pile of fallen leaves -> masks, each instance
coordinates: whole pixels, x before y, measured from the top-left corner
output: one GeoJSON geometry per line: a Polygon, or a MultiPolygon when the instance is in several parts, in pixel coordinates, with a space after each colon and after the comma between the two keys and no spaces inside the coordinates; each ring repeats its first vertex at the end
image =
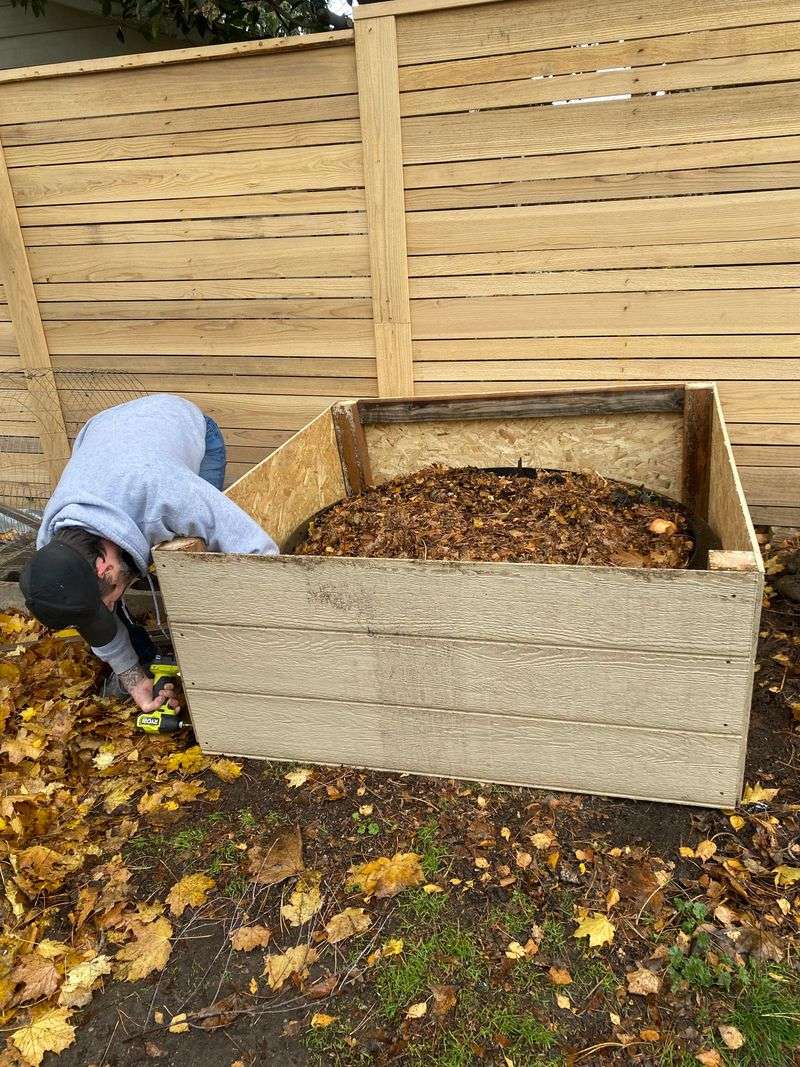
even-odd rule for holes
{"type": "Polygon", "coordinates": [[[393,480],[336,504],[309,524],[305,537],[295,550],[299,554],[451,560],[554,563],[679,569],[687,564],[694,547],[684,507],[657,494],[590,473],[543,471],[526,474],[501,474],[477,468],[450,469],[434,465],[415,474],[393,480]]]}
{"type": "MultiPolygon", "coordinates": [[[[7,646],[0,662],[0,867],[4,887],[0,905],[0,1022],[10,1037],[4,1063],[39,1064],[47,1051],[61,1052],[74,1041],[73,1012],[86,1006],[107,976],[132,982],[162,968],[170,957],[172,928],[164,905],[137,902],[120,850],[143,822],[168,817],[182,805],[214,793],[192,775],[212,764],[195,748],[182,753],[169,740],[135,734],[130,706],[94,695],[100,665],[83,642],[50,636],[35,621],[19,615],[0,615],[0,638],[7,646]]],[[[210,767],[224,780],[239,773],[239,765],[222,759],[210,767]]]]}

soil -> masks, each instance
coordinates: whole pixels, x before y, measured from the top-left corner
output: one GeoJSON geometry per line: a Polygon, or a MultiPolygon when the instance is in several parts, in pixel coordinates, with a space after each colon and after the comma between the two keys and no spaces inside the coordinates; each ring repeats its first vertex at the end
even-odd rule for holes
{"type": "Polygon", "coordinates": [[[689,520],[683,505],[643,488],[607,479],[597,474],[541,470],[498,473],[476,468],[449,468],[432,466],[410,476],[398,478],[334,505],[311,521],[296,554],[451,560],[552,563],[677,569],[686,565],[694,548],[689,520]]]}
{"type": "MultiPolygon", "coordinates": [[[[300,824],[303,830],[307,866],[320,870],[327,882],[368,856],[413,848],[415,829],[427,818],[434,818],[453,861],[449,873],[473,877],[472,861],[478,844],[490,855],[504,825],[521,834],[527,828],[552,827],[558,834],[564,858],[575,854],[570,850],[614,846],[632,849],[632,857],[662,857],[675,863],[675,883],[696,887],[697,865],[677,857],[680,846],[699,837],[726,836],[727,818],[724,813],[686,807],[486,786],[408,776],[317,767],[313,781],[299,790],[286,789],[285,765],[245,761],[243,776],[223,789],[220,800],[201,811],[197,806],[161,831],[169,839],[214,819],[214,827],[200,848],[162,852],[156,856],[127,849],[124,856],[139,881],[141,895],[160,901],[178,877],[206,862],[221,842],[238,838],[244,811],[254,826],[300,824]],[[381,820],[378,839],[354,833],[354,807],[368,800],[381,820]],[[488,812],[476,811],[476,796],[482,793],[491,798],[488,812]]],[[[62,1067],[137,1067],[151,1063],[179,1067],[228,1067],[236,1063],[297,1067],[340,1062],[308,1053],[302,1037],[314,1009],[358,1017],[370,1013],[372,986],[358,982],[319,1007],[295,993],[265,996],[263,1013],[241,1016],[223,1028],[176,1035],[153,1023],[153,1010],[163,1010],[168,1019],[177,1012],[197,1010],[246,987],[251,977],[262,977],[263,953],[228,953],[225,931],[226,904],[200,922],[183,925],[170,962],[162,974],[132,985],[110,981],[85,1012],[74,1044],[55,1061],[62,1067]]],[[[797,674],[780,661],[784,649],[800,636],[799,616],[787,602],[776,596],[766,605],[748,749],[746,780],[780,788],[785,805],[798,800],[795,725],[787,708],[787,686],[800,696],[797,674]]],[[[562,861],[552,890],[543,891],[533,875],[524,887],[536,904],[539,923],[559,906],[558,901],[578,883],[576,861],[562,861]]],[[[402,1042],[396,1045],[392,1029],[372,1025],[360,1031],[362,1064],[403,1064],[402,1042]]],[[[461,928],[482,930],[489,906],[508,902],[512,890],[493,885],[483,893],[457,899],[461,928]]],[[[571,1022],[571,1048],[580,1049],[607,1038],[607,1013],[585,1010],[571,1022]]],[[[632,968],[641,947],[634,938],[615,947],[616,967],[632,968]]],[[[590,1063],[651,1063],[648,1059],[618,1059],[612,1049],[590,1063]]],[[[392,900],[370,905],[390,919],[392,900]]],[[[234,858],[227,872],[233,878],[241,869],[234,858]]],[[[273,890],[272,905],[277,912],[281,893],[273,890]]],[[[569,965],[569,956],[553,957],[553,962],[569,965]]]]}

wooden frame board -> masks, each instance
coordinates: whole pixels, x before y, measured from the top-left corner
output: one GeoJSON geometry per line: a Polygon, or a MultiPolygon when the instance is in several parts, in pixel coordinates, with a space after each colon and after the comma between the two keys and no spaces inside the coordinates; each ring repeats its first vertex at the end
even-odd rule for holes
{"type": "Polygon", "coordinates": [[[194,722],[202,749],[209,751],[277,759],[310,760],[700,805],[733,806],[740,799],[763,574],[713,384],[470,397],[350,401],[335,405],[232,486],[229,495],[267,526],[282,546],[299,525],[329,503],[386,476],[390,455],[397,467],[421,458],[440,433],[441,457],[461,464],[479,447],[482,433],[500,449],[504,426],[516,448],[515,427],[537,424],[539,459],[549,438],[571,443],[574,463],[608,464],[608,474],[625,470],[625,451],[636,456],[659,424],[671,447],[658,440],[640,467],[627,460],[630,476],[669,481],[676,495],[708,493],[708,519],[717,525],[720,547],[707,571],[644,571],[593,567],[279,556],[231,556],[190,550],[154,553],[194,722]],[[378,434],[401,435],[386,446],[378,434]],[[402,447],[403,434],[422,451],[402,447]]]}

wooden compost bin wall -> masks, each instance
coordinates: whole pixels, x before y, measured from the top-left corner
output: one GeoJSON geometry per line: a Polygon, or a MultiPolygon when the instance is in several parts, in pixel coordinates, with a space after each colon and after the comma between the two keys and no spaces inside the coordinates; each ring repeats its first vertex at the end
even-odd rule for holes
{"type": "Polygon", "coordinates": [[[0,73],[1,278],[10,283],[9,308],[0,304],[0,496],[6,480],[28,481],[44,497],[78,424],[95,410],[142,392],[167,389],[192,397],[221,422],[230,445],[233,478],[339,397],[489,391],[618,381],[717,380],[754,518],[777,523],[800,522],[800,333],[797,326],[800,250],[800,14],[796,0],[731,0],[593,3],[589,0],[400,0],[360,7],[354,31],[0,73]],[[14,460],[10,448],[40,446],[41,459],[14,460]]]}
{"type": "MultiPolygon", "coordinates": [[[[165,551],[155,554],[197,736],[205,751],[272,758],[337,763],[716,806],[734,805],[739,800],[746,746],[754,651],[763,575],[760,571],[651,571],[638,569],[280,556],[273,558],[165,551]]],[[[283,543],[301,522],[344,494],[345,486],[330,413],[326,412],[228,491],[283,543]]],[[[486,461],[504,458],[509,439],[537,448],[536,419],[494,419],[367,426],[371,462],[378,429],[393,430],[394,467],[383,474],[400,472],[430,427],[449,429],[438,441],[444,459],[460,464],[482,428],[486,461]]],[[[624,452],[635,454],[653,415],[591,416],[592,435],[586,435],[582,416],[554,416],[560,430],[546,441],[553,462],[569,465],[584,446],[595,466],[611,472],[624,452]]],[[[757,554],[718,407],[713,411],[708,498],[722,549],[757,554]]],[[[643,449],[636,473],[644,483],[661,485],[685,465],[680,444],[671,450],[643,449]]]]}

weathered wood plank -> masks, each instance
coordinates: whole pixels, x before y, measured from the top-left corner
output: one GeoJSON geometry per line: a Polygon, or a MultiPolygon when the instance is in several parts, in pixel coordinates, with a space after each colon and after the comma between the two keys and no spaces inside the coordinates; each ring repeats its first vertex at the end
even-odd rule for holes
{"type": "Polygon", "coordinates": [[[366,191],[378,383],[380,395],[394,396],[412,393],[414,384],[412,363],[407,253],[405,236],[406,218],[403,196],[403,155],[401,132],[395,19],[389,17],[360,24],[354,36],[359,87],[360,118],[364,152],[364,182],[366,191]]]}
{"type": "Polygon", "coordinates": [[[280,192],[290,188],[336,189],[363,185],[362,152],[358,143],[319,146],[153,159],[16,168],[11,178],[17,202],[22,207],[171,198],[199,197],[280,192]]]}
{"type": "Polygon", "coordinates": [[[358,634],[328,631],[173,623],[171,628],[187,689],[226,688],[230,691],[389,705],[402,704],[432,709],[497,713],[520,719],[550,720],[560,724],[585,723],[737,735],[743,734],[739,694],[750,678],[750,659],[567,647],[398,635],[358,634]],[[225,663],[224,678],[219,676],[219,664],[225,663]]]}
{"type": "Polygon", "coordinates": [[[712,413],[715,395],[713,384],[692,382],[685,385],[683,419],[684,424],[683,443],[683,473],[681,498],[692,514],[705,521],[708,517],[708,510],[712,424],[712,413]]]}
{"type": "MultiPolygon", "coordinates": [[[[235,621],[266,627],[281,621],[298,629],[481,640],[560,646],[681,653],[729,658],[749,655],[753,586],[745,576],[710,575],[699,571],[654,572],[646,570],[516,564],[458,563],[282,556],[265,563],[260,557],[226,557],[215,555],[195,560],[177,559],[158,572],[168,599],[171,622],[225,625],[235,621]]],[[[307,518],[315,509],[316,501],[310,503],[307,518]]]]}
{"type": "Polygon", "coordinates": [[[735,464],[722,412],[719,396],[715,394],[711,417],[711,433],[708,523],[720,539],[722,549],[752,552],[758,562],[759,568],[763,569],[760,552],[735,464]]]}
{"type": "Polygon", "coordinates": [[[666,36],[597,43],[579,50],[569,46],[560,48],[510,52],[485,58],[447,60],[402,67],[400,71],[400,88],[403,93],[427,89],[480,84],[490,82],[607,70],[611,68],[638,67],[658,63],[671,63],[760,54],[800,47],[800,25],[796,21],[670,34],[666,36]]]}
{"type": "Polygon", "coordinates": [[[648,38],[679,33],[796,20],[796,8],[792,0],[762,0],[755,5],[745,0],[708,0],[700,7],[692,8],[678,0],[669,0],[644,12],[634,0],[615,0],[601,9],[578,0],[507,0],[493,5],[483,17],[476,18],[472,12],[439,7],[433,12],[426,3],[424,13],[407,15],[402,18],[398,50],[401,65],[469,57],[502,55],[506,53],[590,43],[648,38]]]}
{"type": "MultiPolygon", "coordinates": [[[[28,404],[37,427],[51,485],[55,486],[70,454],[63,413],[54,379],[50,354],[36,299],[30,266],[26,253],[9,176],[0,143],[0,268],[5,296],[12,317],[17,348],[25,374],[28,404]]],[[[13,432],[4,426],[6,433],[13,432]]]]}
{"type": "Polygon", "coordinates": [[[191,712],[203,750],[233,755],[356,766],[539,787],[713,806],[734,806],[740,798],[741,782],[734,769],[741,738],[706,734],[591,727],[529,721],[498,715],[477,715],[398,706],[199,691],[190,694],[191,712]]]}
{"type": "Polygon", "coordinates": [[[750,505],[778,506],[800,500],[800,462],[795,466],[739,466],[739,475],[745,494],[750,505]]]}
{"type": "Polygon", "coordinates": [[[588,107],[581,104],[548,108],[536,105],[485,112],[406,118],[401,121],[405,162],[415,164],[524,155],[535,145],[539,153],[635,148],[644,145],[689,144],[702,139],[730,140],[735,138],[770,137],[800,133],[800,119],[797,114],[800,85],[796,81],[769,85],[713,89],[640,99],[605,101],[588,107]]]}
{"type": "MultiPolygon", "coordinates": [[[[795,381],[800,377],[800,359],[768,357],[695,359],[689,358],[662,359],[653,358],[635,349],[620,356],[614,354],[614,339],[608,339],[606,359],[582,359],[579,351],[574,359],[482,359],[478,353],[474,359],[447,362],[443,359],[414,361],[416,381],[429,383],[460,381],[464,383],[517,381],[552,382],[592,379],[622,382],[636,380],[686,380],[708,378],[738,381],[756,373],[765,379],[795,381]]],[[[675,347],[692,350],[691,340],[682,338],[676,341],[675,347]]],[[[491,352],[494,342],[486,341],[486,348],[491,352]]]]}
{"type": "Polygon", "coordinates": [[[361,418],[364,425],[390,424],[411,422],[456,421],[494,417],[511,418],[530,416],[546,417],[550,416],[604,414],[632,412],[665,412],[681,410],[683,402],[683,387],[663,388],[644,386],[630,390],[612,387],[600,390],[537,393],[521,397],[509,394],[461,396],[450,399],[408,399],[368,402],[361,404],[361,418]]]}
{"type": "Polygon", "coordinates": [[[355,401],[348,401],[332,405],[331,414],[340,460],[346,496],[353,496],[364,492],[372,483],[368,450],[360,415],[359,403],[355,401]]]}

